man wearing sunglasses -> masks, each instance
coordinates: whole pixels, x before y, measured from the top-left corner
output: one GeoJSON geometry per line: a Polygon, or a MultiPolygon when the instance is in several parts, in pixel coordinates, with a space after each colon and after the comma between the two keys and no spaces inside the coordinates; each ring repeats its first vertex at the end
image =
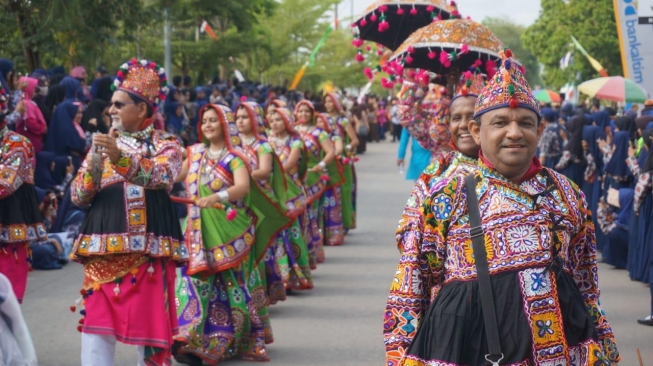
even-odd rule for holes
{"type": "Polygon", "coordinates": [[[189,259],[174,205],[169,196],[176,176],[181,170],[181,148],[176,137],[153,128],[155,107],[167,90],[164,70],[153,62],[132,60],[122,66],[118,72],[109,111],[112,122],[110,134],[93,134],[93,150],[80,169],[71,186],[73,204],[80,206],[90,206],[72,251],[72,258],[84,264],[84,280],[82,292],[85,308],[82,314],[84,318],[79,329],[82,333],[82,365],[113,365],[116,341],[138,346],[138,365],[152,364],[161,365],[171,358],[172,339],[178,325],[174,305],[175,266],[189,259]]]}

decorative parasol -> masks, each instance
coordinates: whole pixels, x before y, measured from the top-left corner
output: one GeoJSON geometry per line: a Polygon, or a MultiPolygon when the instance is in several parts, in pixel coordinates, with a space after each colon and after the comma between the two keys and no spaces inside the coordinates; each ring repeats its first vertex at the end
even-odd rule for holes
{"type": "Polygon", "coordinates": [[[454,0],[449,7],[446,0],[379,0],[368,7],[363,15],[352,23],[352,27],[358,28],[355,32],[353,44],[360,49],[363,40],[372,41],[394,50],[415,31],[435,21],[456,17],[460,17],[454,0]]]}
{"type": "Polygon", "coordinates": [[[579,91],[592,97],[597,99],[621,102],[642,103],[647,100],[647,92],[632,80],[619,76],[603,77],[590,80],[583,83],[578,86],[579,91]]]}
{"type": "Polygon", "coordinates": [[[389,60],[408,68],[418,68],[428,70],[440,75],[445,75],[454,67],[463,72],[474,66],[479,68],[491,78],[496,72],[497,64],[501,59],[500,54],[506,47],[501,40],[494,35],[489,29],[479,23],[466,19],[452,19],[433,23],[420,29],[412,34],[395,52],[389,60]]]}
{"type": "Polygon", "coordinates": [[[536,98],[539,102],[546,103],[561,103],[562,99],[560,95],[560,94],[550,90],[540,89],[542,90],[535,91],[534,94],[535,100],[536,98]]]}

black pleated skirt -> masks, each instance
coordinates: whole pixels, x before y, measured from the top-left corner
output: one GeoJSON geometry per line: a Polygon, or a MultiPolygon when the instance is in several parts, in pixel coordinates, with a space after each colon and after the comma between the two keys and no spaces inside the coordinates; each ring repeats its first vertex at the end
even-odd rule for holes
{"type": "Polygon", "coordinates": [[[4,199],[0,199],[0,223],[4,226],[21,224],[30,225],[41,224],[43,221],[38,205],[36,191],[33,185],[29,184],[22,184],[13,194],[4,199]]]}
{"type": "MultiPolygon", "coordinates": [[[[406,354],[421,360],[437,360],[458,365],[487,365],[486,356],[488,349],[477,281],[445,283],[423,318],[413,341],[406,354]]],[[[501,347],[504,357],[502,364],[514,364],[526,361],[533,362],[532,333],[525,311],[518,272],[509,272],[490,276],[491,280],[496,308],[501,347]]],[[[572,277],[564,271],[558,270],[557,275],[558,294],[566,339],[569,347],[574,347],[587,340],[598,339],[594,324],[581,295],[572,277]]]]}
{"type": "MultiPolygon", "coordinates": [[[[80,235],[107,234],[116,234],[127,233],[127,215],[125,204],[124,183],[118,183],[104,188],[96,195],[81,227],[80,235]]],[[[182,242],[183,236],[175,207],[168,194],[165,190],[153,190],[145,189],[146,223],[146,233],[157,236],[174,238],[182,242]]]]}

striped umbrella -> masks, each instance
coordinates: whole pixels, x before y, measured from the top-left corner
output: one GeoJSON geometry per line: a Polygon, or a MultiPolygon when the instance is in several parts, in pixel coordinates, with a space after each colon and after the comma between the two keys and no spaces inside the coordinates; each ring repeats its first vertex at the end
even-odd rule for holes
{"type": "Polygon", "coordinates": [[[553,91],[549,90],[542,89],[534,92],[534,96],[539,102],[546,103],[560,103],[562,100],[559,94],[553,91]]]}
{"type": "Polygon", "coordinates": [[[620,76],[614,76],[612,77],[603,77],[590,80],[583,83],[578,86],[579,91],[592,97],[598,99],[619,102],[642,103],[647,100],[647,92],[641,87],[633,81],[620,76]]]}

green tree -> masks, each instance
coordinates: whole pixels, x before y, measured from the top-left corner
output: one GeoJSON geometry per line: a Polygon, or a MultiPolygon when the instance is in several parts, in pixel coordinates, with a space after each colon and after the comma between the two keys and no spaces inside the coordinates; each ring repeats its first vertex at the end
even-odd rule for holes
{"type": "Polygon", "coordinates": [[[542,86],[542,81],[540,77],[540,65],[537,59],[529,49],[525,47],[521,37],[527,27],[517,24],[510,19],[498,18],[485,18],[482,23],[489,29],[511,49],[516,57],[526,69],[526,77],[529,83],[533,87],[537,85],[542,86]]]}
{"type": "Polygon", "coordinates": [[[557,88],[575,79],[578,73],[582,81],[600,76],[591,66],[582,55],[571,44],[571,35],[575,36],[588,53],[599,61],[610,75],[622,75],[622,69],[615,17],[612,0],[541,0],[542,7],[539,19],[524,32],[522,38],[526,46],[544,66],[543,81],[549,86],[557,88]],[[575,62],[566,69],[561,70],[559,64],[560,59],[569,51],[574,52],[575,62]]]}

